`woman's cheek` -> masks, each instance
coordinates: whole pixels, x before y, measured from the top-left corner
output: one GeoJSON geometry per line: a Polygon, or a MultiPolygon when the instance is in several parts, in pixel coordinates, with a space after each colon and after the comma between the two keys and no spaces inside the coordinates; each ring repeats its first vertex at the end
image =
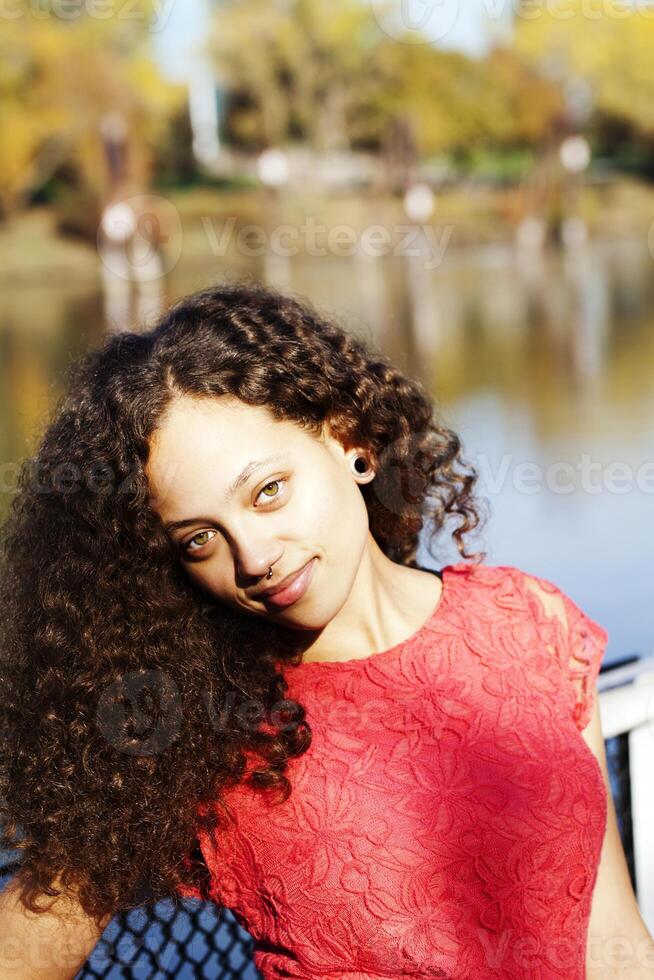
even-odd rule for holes
{"type": "Polygon", "coordinates": [[[226,580],[227,556],[224,546],[210,544],[207,548],[207,556],[196,562],[192,562],[186,565],[186,570],[189,576],[198,584],[218,598],[226,598],[229,593],[226,580]]]}
{"type": "Polygon", "coordinates": [[[307,544],[311,543],[309,538],[324,541],[326,537],[334,532],[335,522],[340,514],[336,499],[324,492],[314,498],[313,506],[309,504],[302,504],[297,510],[297,528],[307,539],[307,544]]]}

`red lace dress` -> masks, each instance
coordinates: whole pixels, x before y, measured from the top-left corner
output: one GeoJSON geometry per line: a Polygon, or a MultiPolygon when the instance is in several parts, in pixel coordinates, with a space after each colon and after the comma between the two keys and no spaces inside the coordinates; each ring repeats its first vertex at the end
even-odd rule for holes
{"type": "Polygon", "coordinates": [[[590,906],[605,829],[606,793],[599,765],[579,733],[590,718],[594,686],[608,634],[552,583],[510,567],[461,563],[444,567],[440,603],[426,623],[408,640],[364,659],[286,667],[290,696],[305,704],[314,739],[306,753],[290,761],[291,796],[275,805],[241,784],[228,792],[235,823],[212,839],[200,838],[203,857],[212,873],[212,898],[229,908],[255,941],[254,960],[263,977],[344,980],[399,977],[497,980],[583,980],[590,906]]]}

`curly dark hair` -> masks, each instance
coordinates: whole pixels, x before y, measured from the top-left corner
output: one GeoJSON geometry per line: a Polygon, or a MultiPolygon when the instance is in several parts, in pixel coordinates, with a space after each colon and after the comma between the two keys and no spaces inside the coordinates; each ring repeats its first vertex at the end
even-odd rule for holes
{"type": "Polygon", "coordinates": [[[462,558],[484,560],[485,552],[467,554],[461,538],[481,523],[472,489],[479,475],[462,457],[459,436],[434,419],[434,403],[418,381],[411,380],[313,304],[251,281],[224,282],[180,299],[147,331],[118,333],[71,363],[61,396],[34,455],[23,462],[12,506],[3,526],[0,574],[0,735],[0,845],[20,851],[21,900],[31,911],[41,911],[37,897],[71,893],[95,921],[191,886],[208,897],[208,873],[198,849],[198,829],[210,832],[218,825],[223,789],[246,779],[252,786],[286,800],[291,790],[286,761],[308,749],[312,733],[302,705],[286,698],[282,664],[299,662],[289,628],[217,603],[188,578],[161,520],[148,505],[147,464],[150,439],[174,397],[235,397],[318,434],[326,419],[338,438],[368,449],[378,474],[373,484],[362,485],[372,536],[389,559],[414,566],[420,529],[429,521],[431,542],[451,516],[460,522],[452,534],[462,558]],[[219,704],[234,690],[265,710],[255,723],[206,724],[206,703],[219,704]]]}

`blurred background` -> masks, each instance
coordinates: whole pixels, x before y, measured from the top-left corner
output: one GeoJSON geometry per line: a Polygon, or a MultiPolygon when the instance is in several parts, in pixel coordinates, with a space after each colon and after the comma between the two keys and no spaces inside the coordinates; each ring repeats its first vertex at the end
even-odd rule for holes
{"type": "MultiPolygon", "coordinates": [[[[141,329],[176,297],[227,277],[247,274],[311,299],[428,385],[447,424],[459,432],[491,511],[482,542],[491,564],[511,564],[554,581],[610,633],[602,676],[602,712],[626,850],[642,907],[654,925],[654,844],[647,835],[654,804],[646,777],[653,770],[649,658],[654,651],[654,3],[625,0],[337,0],[3,0],[0,12],[0,486],[0,517],[9,506],[20,461],[34,449],[70,357],[120,329],[141,329]]],[[[179,965],[173,973],[141,972],[139,976],[206,975],[179,965]]],[[[439,564],[460,560],[457,551],[444,549],[439,564]]]]}

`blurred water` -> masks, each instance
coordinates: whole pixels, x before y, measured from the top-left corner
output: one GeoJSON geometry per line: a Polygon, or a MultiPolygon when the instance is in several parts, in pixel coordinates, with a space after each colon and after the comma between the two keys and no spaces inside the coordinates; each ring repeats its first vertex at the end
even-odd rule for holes
{"type": "MultiPolygon", "coordinates": [[[[492,513],[483,536],[473,543],[488,550],[488,563],[514,565],[554,581],[610,633],[607,662],[630,653],[654,651],[653,575],[654,521],[654,265],[644,240],[593,244],[570,253],[529,254],[506,245],[447,251],[436,269],[421,256],[265,256],[245,261],[211,257],[177,266],[167,278],[150,290],[139,308],[129,290],[111,295],[70,283],[45,282],[6,289],[0,303],[0,458],[2,470],[0,509],[5,510],[11,495],[13,465],[33,449],[49,407],[60,389],[61,372],[74,352],[100,343],[108,327],[135,326],[164,303],[237,271],[248,272],[316,302],[324,311],[336,313],[356,334],[370,339],[406,371],[422,379],[436,399],[444,421],[460,433],[466,455],[480,471],[479,491],[487,498],[492,513]]],[[[440,565],[460,559],[450,545],[437,556],[440,565]]]]}

